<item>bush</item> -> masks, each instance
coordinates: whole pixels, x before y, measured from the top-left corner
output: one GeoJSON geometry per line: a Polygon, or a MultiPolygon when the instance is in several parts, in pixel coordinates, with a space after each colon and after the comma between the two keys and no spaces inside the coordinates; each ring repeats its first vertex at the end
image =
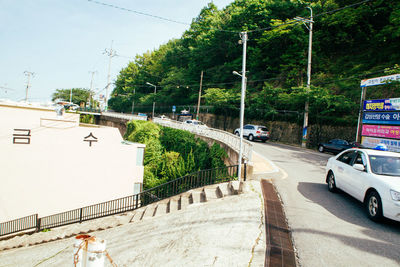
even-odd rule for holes
{"type": "Polygon", "coordinates": [[[227,156],[225,150],[215,143],[209,148],[206,142],[198,138],[193,134],[189,132],[166,127],[160,127],[152,122],[144,121],[131,121],[127,123],[127,131],[123,138],[133,142],[144,143],[146,146],[144,158],[144,189],[148,189],[199,170],[213,168],[224,167],[224,160],[227,156]]]}

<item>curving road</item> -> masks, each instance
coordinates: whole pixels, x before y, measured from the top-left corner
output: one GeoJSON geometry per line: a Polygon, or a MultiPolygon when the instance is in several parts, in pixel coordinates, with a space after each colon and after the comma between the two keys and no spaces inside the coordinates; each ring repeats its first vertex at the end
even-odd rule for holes
{"type": "Polygon", "coordinates": [[[273,162],[281,171],[273,180],[283,202],[288,223],[291,230],[300,266],[310,267],[315,266],[400,266],[400,223],[388,220],[380,224],[374,223],[367,218],[364,212],[363,205],[344,193],[330,193],[327,189],[324,178],[324,168],[327,160],[333,154],[323,154],[309,150],[270,143],[264,144],[256,142],[253,150],[273,162]]]}

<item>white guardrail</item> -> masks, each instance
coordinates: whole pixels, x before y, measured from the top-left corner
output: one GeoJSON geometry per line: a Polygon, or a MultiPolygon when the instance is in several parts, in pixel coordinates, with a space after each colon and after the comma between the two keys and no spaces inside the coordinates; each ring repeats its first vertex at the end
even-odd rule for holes
{"type": "MultiPolygon", "coordinates": [[[[225,144],[238,153],[239,153],[240,141],[239,137],[231,133],[222,130],[206,127],[208,126],[196,126],[181,122],[168,119],[154,118],[153,122],[163,126],[177,129],[186,130],[197,135],[204,136],[215,140],[225,144]]],[[[111,112],[102,113],[103,116],[107,116],[112,117],[130,120],[146,120],[148,117],[128,114],[117,113],[111,112]]],[[[253,145],[247,140],[243,140],[243,157],[246,162],[251,162],[252,158],[253,145]]]]}

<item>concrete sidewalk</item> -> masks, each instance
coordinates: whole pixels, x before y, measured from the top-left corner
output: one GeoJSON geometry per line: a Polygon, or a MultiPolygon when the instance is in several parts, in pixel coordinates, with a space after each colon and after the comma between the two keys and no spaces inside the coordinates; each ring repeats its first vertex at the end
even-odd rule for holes
{"type": "MultiPolygon", "coordinates": [[[[253,170],[258,179],[245,182],[242,194],[225,197],[201,203],[192,204],[185,209],[156,217],[152,217],[132,223],[128,220],[125,224],[101,231],[90,232],[91,235],[107,241],[107,250],[114,262],[119,266],[295,266],[293,250],[289,250],[290,240],[286,223],[279,200],[273,187],[269,182],[265,181],[261,184],[259,179],[268,178],[268,174],[277,171],[273,165],[267,160],[255,153],[253,170]]],[[[71,266],[73,262],[73,252],[74,236],[32,246],[1,250],[12,239],[0,242],[0,267],[7,266],[71,266]]],[[[112,218],[106,218],[85,222],[87,224],[107,225],[112,218]]],[[[38,233],[44,235],[53,235],[62,229],[56,228],[46,233],[38,233]]],[[[76,227],[78,233],[83,224],[77,224],[64,227],[76,227]]],[[[29,236],[16,237],[28,239],[38,234],[29,236]]],[[[105,266],[112,266],[108,261],[105,266]]]]}

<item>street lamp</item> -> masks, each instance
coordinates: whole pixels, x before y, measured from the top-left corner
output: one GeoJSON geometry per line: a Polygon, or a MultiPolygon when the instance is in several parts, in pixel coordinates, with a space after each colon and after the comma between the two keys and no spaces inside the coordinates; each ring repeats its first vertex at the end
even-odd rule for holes
{"type": "MultiPolygon", "coordinates": [[[[154,87],[154,95],[155,95],[157,91],[156,90],[156,85],[154,85],[148,82],[146,82],[146,84],[154,87]]],[[[154,100],[156,99],[153,99],[153,107],[152,114],[152,118],[154,118],[155,105],[155,101],[154,100]]]]}
{"type": "Polygon", "coordinates": [[[246,61],[247,39],[247,32],[241,32],[240,35],[241,39],[241,43],[243,44],[242,68],[242,75],[235,71],[233,71],[233,74],[238,75],[242,77],[241,95],[240,114],[240,146],[239,150],[238,167],[238,178],[239,184],[241,181],[241,168],[242,162],[243,140],[243,134],[244,112],[244,105],[246,86],[246,61]]]}

